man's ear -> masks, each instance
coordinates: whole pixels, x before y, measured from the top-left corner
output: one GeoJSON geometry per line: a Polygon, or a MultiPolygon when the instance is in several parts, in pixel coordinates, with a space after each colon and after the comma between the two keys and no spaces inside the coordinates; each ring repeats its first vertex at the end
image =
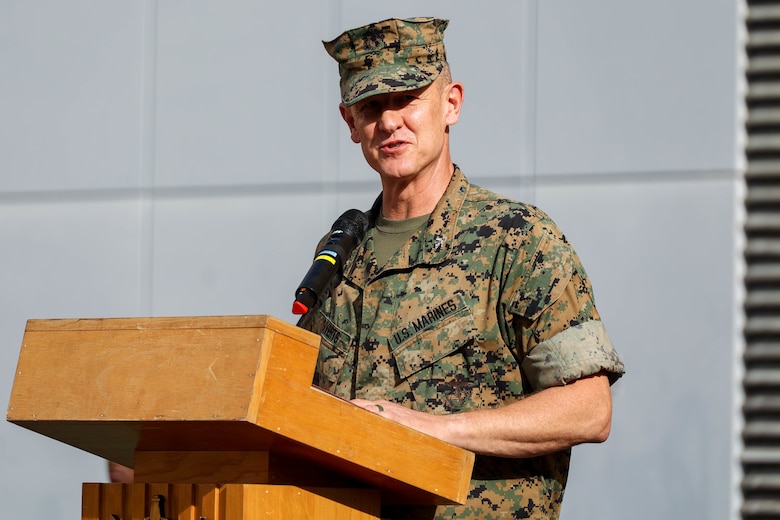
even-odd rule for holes
{"type": "Polygon", "coordinates": [[[445,91],[447,106],[445,116],[445,124],[448,126],[456,124],[458,121],[463,102],[463,85],[459,82],[453,82],[447,86],[445,91]]]}
{"type": "Polygon", "coordinates": [[[360,140],[355,126],[354,119],[351,113],[350,109],[342,104],[340,104],[339,107],[340,112],[343,119],[346,123],[349,129],[350,133],[350,137],[353,143],[359,144],[360,140]]]}

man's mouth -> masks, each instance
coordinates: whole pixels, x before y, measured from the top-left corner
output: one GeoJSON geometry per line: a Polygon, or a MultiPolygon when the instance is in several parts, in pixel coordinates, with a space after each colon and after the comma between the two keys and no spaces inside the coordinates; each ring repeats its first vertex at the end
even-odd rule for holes
{"type": "Polygon", "coordinates": [[[399,149],[405,144],[404,141],[396,140],[397,141],[392,141],[384,143],[381,146],[382,149],[388,151],[395,151],[399,149]]]}

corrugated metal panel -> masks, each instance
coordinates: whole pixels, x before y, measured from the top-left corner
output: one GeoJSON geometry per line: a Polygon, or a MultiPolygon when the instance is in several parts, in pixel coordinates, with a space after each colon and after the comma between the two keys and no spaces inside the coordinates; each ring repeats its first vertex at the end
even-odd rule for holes
{"type": "Polygon", "coordinates": [[[742,467],[743,519],[758,520],[780,519],[780,1],[749,1],[747,20],[747,109],[747,153],[746,240],[745,258],[747,267],[745,309],[745,392],[742,467]]]}

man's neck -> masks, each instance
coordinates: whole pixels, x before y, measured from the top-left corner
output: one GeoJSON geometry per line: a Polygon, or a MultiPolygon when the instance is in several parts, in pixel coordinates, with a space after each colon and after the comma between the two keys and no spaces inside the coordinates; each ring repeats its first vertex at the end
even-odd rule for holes
{"type": "Polygon", "coordinates": [[[408,182],[382,178],[383,189],[382,196],[382,214],[386,219],[395,220],[404,220],[432,213],[435,207],[447,188],[454,172],[454,164],[450,162],[437,170],[434,174],[427,176],[419,176],[408,182]]]}

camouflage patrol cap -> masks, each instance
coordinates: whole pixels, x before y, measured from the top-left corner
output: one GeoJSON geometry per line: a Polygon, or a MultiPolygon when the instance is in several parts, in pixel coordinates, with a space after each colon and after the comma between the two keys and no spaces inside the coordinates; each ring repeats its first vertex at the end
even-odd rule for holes
{"type": "Polygon", "coordinates": [[[414,18],[410,19],[390,19],[346,31],[332,41],[323,43],[327,51],[339,64],[341,94],[343,105],[350,106],[367,97],[378,94],[411,90],[423,87],[433,82],[443,69],[446,59],[443,35],[449,21],[433,18],[414,18]]]}

